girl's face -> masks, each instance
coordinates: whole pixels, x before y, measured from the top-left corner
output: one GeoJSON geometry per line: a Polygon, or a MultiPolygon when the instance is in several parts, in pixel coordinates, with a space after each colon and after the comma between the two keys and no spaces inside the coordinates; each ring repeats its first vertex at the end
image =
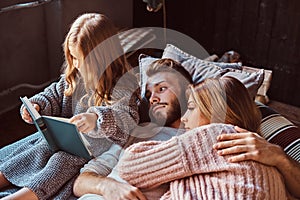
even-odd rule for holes
{"type": "Polygon", "coordinates": [[[211,123],[207,119],[203,117],[200,110],[192,96],[191,94],[189,97],[187,108],[187,110],[183,117],[182,116],[181,120],[184,125],[184,127],[187,131],[188,130],[204,125],[211,123]]]}
{"type": "Polygon", "coordinates": [[[81,52],[80,53],[79,48],[77,48],[72,45],[70,45],[69,48],[72,59],[73,66],[80,71],[80,68],[83,62],[83,56],[81,52]]]}

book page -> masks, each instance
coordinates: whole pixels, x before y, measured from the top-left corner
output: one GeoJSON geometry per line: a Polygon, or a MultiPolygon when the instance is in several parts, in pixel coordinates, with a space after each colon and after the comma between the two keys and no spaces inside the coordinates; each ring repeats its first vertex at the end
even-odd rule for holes
{"type": "Polygon", "coordinates": [[[86,148],[90,154],[91,156],[92,154],[90,150],[90,146],[91,146],[87,139],[84,137],[83,133],[79,132],[79,136],[80,136],[83,143],[86,147],[86,148]]]}
{"type": "Polygon", "coordinates": [[[29,113],[38,131],[47,142],[51,150],[55,151],[57,150],[57,146],[54,141],[52,136],[48,129],[48,128],[44,122],[43,118],[41,116],[38,112],[33,106],[32,104],[26,96],[24,98],[20,97],[20,98],[23,103],[25,107],[29,113]]]}
{"type": "Polygon", "coordinates": [[[41,116],[38,112],[34,107],[27,97],[26,96],[22,98],[21,96],[20,98],[27,110],[31,116],[33,121],[37,120],[37,119],[41,118],[41,116]]]}
{"type": "Polygon", "coordinates": [[[47,116],[45,117],[50,118],[60,121],[70,123],[70,118],[58,117],[51,116],[47,116]]]}

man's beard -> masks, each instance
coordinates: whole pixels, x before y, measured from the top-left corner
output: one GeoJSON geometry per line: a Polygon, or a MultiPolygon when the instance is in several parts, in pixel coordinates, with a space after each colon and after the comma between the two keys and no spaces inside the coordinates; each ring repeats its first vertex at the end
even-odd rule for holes
{"type": "Polygon", "coordinates": [[[152,122],[154,122],[160,126],[164,126],[171,127],[171,125],[181,117],[181,113],[180,104],[178,100],[177,99],[173,101],[169,104],[169,106],[171,109],[166,112],[168,113],[163,113],[159,112],[159,111],[154,114],[151,112],[150,113],[150,117],[152,122]]]}

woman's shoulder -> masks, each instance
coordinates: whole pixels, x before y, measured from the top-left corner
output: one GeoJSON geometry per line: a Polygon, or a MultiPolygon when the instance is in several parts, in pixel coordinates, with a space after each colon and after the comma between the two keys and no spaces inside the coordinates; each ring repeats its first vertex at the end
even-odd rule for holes
{"type": "Polygon", "coordinates": [[[203,129],[234,129],[234,125],[222,123],[211,123],[209,124],[200,126],[193,129],[193,130],[196,129],[194,130],[203,129]]]}
{"type": "Polygon", "coordinates": [[[222,123],[213,123],[209,124],[197,127],[197,128],[192,129],[185,133],[190,133],[192,134],[198,132],[210,133],[214,133],[218,135],[219,134],[230,133],[234,133],[237,131],[234,129],[234,125],[222,123]]]}

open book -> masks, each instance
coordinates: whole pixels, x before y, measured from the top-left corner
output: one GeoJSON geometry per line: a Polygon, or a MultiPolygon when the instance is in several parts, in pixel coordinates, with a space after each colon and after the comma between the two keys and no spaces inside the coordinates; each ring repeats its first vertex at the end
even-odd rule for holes
{"type": "Polygon", "coordinates": [[[78,156],[88,159],[90,159],[93,157],[91,153],[88,148],[89,144],[82,134],[78,130],[75,124],[70,123],[68,118],[45,116],[41,116],[33,106],[27,97],[20,97],[21,100],[31,116],[34,123],[39,132],[40,132],[48,143],[50,147],[54,152],[60,150],[78,156]]]}

